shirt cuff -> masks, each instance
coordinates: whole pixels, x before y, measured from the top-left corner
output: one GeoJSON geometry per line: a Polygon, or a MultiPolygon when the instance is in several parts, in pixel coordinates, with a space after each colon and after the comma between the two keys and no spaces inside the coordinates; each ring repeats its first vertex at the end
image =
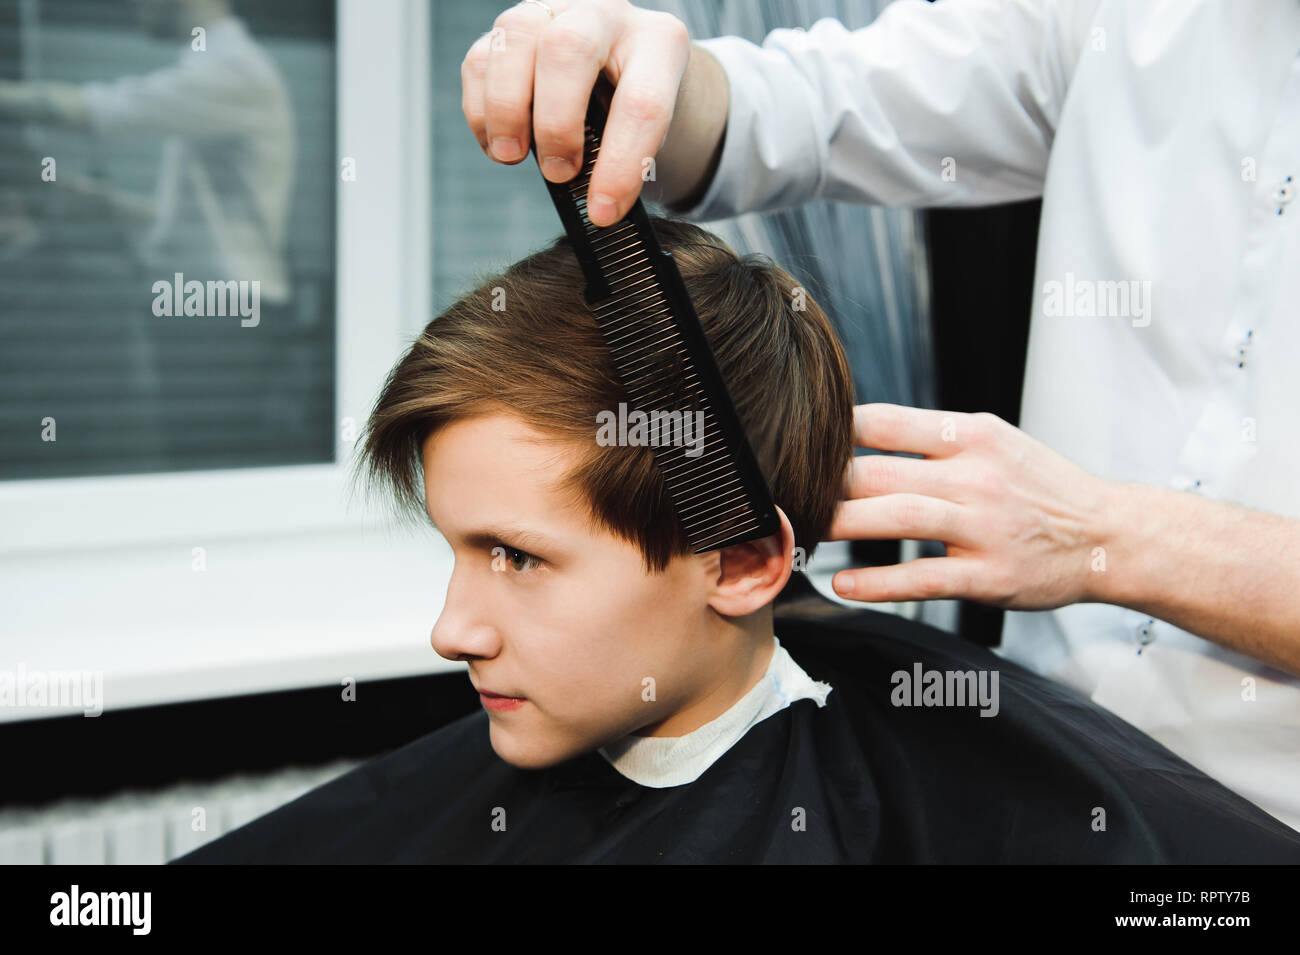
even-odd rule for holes
{"type": "Polygon", "coordinates": [[[769,33],[762,48],[740,37],[726,36],[701,40],[696,43],[715,57],[723,68],[729,83],[729,111],[722,152],[713,179],[701,199],[688,209],[670,205],[666,207],[673,215],[698,221],[711,221],[747,213],[797,205],[817,197],[824,177],[826,138],[818,126],[819,112],[812,101],[812,87],[780,45],[801,40],[804,30],[778,29],[769,33]]]}

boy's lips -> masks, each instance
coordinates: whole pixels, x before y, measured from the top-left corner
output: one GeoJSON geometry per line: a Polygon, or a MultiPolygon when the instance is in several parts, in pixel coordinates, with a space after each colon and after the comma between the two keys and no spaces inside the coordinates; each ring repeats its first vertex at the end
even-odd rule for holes
{"type": "Polygon", "coordinates": [[[524,697],[506,693],[499,693],[475,686],[476,691],[483,697],[492,698],[520,700],[524,699],[524,697]]]}
{"type": "Polygon", "coordinates": [[[516,709],[522,706],[526,700],[522,698],[514,698],[498,696],[491,696],[484,694],[480,694],[480,700],[482,705],[491,710],[499,711],[516,709]]]}

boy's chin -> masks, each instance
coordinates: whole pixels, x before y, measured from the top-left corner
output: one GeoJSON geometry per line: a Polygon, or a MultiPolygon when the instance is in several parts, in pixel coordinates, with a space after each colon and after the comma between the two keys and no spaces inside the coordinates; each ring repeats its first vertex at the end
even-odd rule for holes
{"type": "Polygon", "coordinates": [[[502,760],[519,769],[530,770],[545,769],[597,748],[593,745],[584,747],[572,744],[564,745],[543,739],[521,737],[492,725],[490,729],[490,741],[493,749],[502,760]]]}

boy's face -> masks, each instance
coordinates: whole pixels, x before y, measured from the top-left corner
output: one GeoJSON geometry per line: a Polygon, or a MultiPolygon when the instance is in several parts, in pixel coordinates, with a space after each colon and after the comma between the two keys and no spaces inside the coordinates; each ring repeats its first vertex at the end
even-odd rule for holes
{"type": "Polygon", "coordinates": [[[681,736],[691,707],[707,706],[709,696],[725,692],[727,651],[721,639],[708,640],[716,615],[709,605],[711,581],[716,580],[717,554],[675,558],[661,575],[646,575],[638,548],[589,523],[588,514],[554,489],[574,462],[574,452],[507,413],[460,419],[433,433],[423,447],[426,501],[431,518],[452,547],[455,560],[443,610],[431,633],[433,649],[448,660],[466,660],[475,689],[522,699],[516,706],[486,703],[493,748],[503,759],[522,768],[542,768],[637,731],[645,735],[681,736]]]}

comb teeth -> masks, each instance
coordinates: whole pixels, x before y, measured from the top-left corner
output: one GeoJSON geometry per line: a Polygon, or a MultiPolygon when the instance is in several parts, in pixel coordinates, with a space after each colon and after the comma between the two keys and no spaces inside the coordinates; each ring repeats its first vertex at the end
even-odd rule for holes
{"type": "Polygon", "coordinates": [[[598,88],[589,108],[582,170],[564,185],[546,182],[588,279],[586,294],[628,398],[628,410],[690,415],[693,422],[703,421],[702,432],[692,430],[692,444],[702,448],[695,458],[687,455],[693,448],[684,442],[652,443],[651,448],[690,546],[698,553],[772,535],[780,528],[770,496],[673,258],[659,246],[639,198],[624,219],[610,227],[594,226],[587,214],[586,194],[600,145],[604,119],[598,88]]]}

